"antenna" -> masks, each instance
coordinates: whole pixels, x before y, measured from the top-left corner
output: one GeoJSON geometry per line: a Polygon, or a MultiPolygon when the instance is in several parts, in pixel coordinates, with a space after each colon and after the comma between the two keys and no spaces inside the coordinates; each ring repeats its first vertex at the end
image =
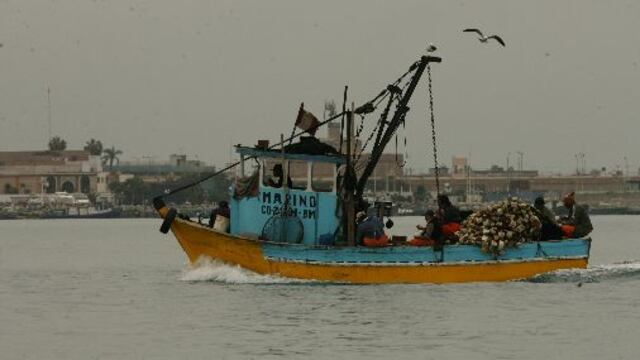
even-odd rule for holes
{"type": "Polygon", "coordinates": [[[52,113],[51,96],[50,98],[51,91],[50,87],[47,87],[47,92],[48,112],[48,140],[51,140],[52,136],[52,113]]]}

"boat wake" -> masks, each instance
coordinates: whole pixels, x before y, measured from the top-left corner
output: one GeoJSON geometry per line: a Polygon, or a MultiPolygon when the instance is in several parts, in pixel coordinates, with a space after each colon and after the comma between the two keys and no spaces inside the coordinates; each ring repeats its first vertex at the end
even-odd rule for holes
{"type": "MultiPolygon", "coordinates": [[[[220,261],[203,258],[194,264],[190,264],[183,272],[180,277],[180,281],[195,282],[216,282],[232,284],[310,284],[316,281],[289,278],[273,275],[262,275],[243,268],[239,266],[230,265],[220,261]]],[[[522,281],[537,283],[595,283],[616,280],[629,280],[640,279],[640,261],[629,261],[626,262],[595,266],[584,269],[572,269],[560,270],[535,276],[522,281]]]]}
{"type": "Polygon", "coordinates": [[[262,275],[240,267],[227,264],[223,262],[206,258],[202,258],[194,264],[189,265],[182,273],[180,280],[190,282],[217,282],[235,284],[279,284],[302,283],[309,283],[307,280],[294,279],[271,275],[262,275]]]}
{"type": "Polygon", "coordinates": [[[640,261],[630,261],[626,262],[595,266],[584,269],[574,269],[560,270],[544,274],[538,275],[525,281],[539,283],[595,283],[604,281],[621,280],[640,279],[640,261]]]}

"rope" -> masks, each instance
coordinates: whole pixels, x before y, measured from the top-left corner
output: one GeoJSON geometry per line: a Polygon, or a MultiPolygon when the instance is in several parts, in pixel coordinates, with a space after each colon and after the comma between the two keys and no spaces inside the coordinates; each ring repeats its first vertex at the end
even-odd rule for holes
{"type": "Polygon", "coordinates": [[[291,134],[289,138],[289,146],[292,143],[294,134],[295,134],[296,124],[294,124],[292,130],[291,134]]]}
{"type": "Polygon", "coordinates": [[[389,93],[387,89],[383,90],[382,94],[384,94],[384,95],[380,97],[377,101],[374,102],[374,108],[377,108],[381,102],[385,100],[388,95],[389,97],[389,93]]]}
{"type": "Polygon", "coordinates": [[[403,138],[404,146],[404,154],[403,163],[402,167],[404,167],[406,164],[409,157],[408,149],[407,144],[407,136],[406,123],[407,122],[403,121],[403,125],[404,139],[403,138]]]}
{"type": "Polygon", "coordinates": [[[360,151],[356,157],[355,162],[357,162],[361,157],[361,156],[371,140],[375,134],[377,130],[380,125],[380,123],[379,121],[371,132],[370,134],[363,145],[361,147],[360,151]]]}
{"type": "MultiPolygon", "coordinates": [[[[437,156],[437,148],[435,126],[434,104],[433,97],[432,77],[430,64],[428,63],[426,67],[428,82],[429,107],[430,111],[431,133],[432,137],[433,153],[435,172],[436,192],[436,201],[438,208],[439,214],[442,210],[441,205],[439,199],[440,195],[439,174],[439,168],[437,156]]],[[[444,261],[444,246],[440,246],[440,262],[444,261]]]]}
{"type": "MultiPolygon", "coordinates": [[[[412,72],[417,68],[418,62],[414,62],[409,68],[409,69],[393,82],[392,85],[396,85],[400,83],[406,76],[412,72]]],[[[388,93],[387,89],[381,91],[376,97],[369,102],[373,103],[380,103],[388,93]]],[[[409,82],[408,81],[403,88],[407,86],[409,82]]]]}
{"type": "Polygon", "coordinates": [[[398,156],[398,135],[396,131],[395,138],[395,161],[397,166],[401,167],[398,156]]]}
{"type": "MultiPolygon", "coordinates": [[[[366,148],[378,129],[379,128],[383,128],[389,113],[390,107],[394,100],[399,100],[410,82],[406,81],[400,89],[400,93],[395,94],[388,90],[392,86],[398,86],[408,74],[412,73],[417,68],[417,63],[414,63],[409,69],[398,78],[389,86],[383,90],[373,99],[368,103],[372,104],[375,111],[382,102],[389,96],[390,96],[389,100],[376,125],[364,143],[361,147],[360,152],[356,155],[354,155],[354,162],[357,163],[366,148]]],[[[356,138],[358,138],[364,129],[364,115],[361,115],[361,122],[356,133],[356,138]]],[[[405,156],[406,154],[406,132],[405,134],[404,142],[405,148],[405,156]]],[[[379,136],[376,141],[376,144],[379,140],[379,136]]],[[[405,165],[400,165],[398,166],[402,167],[405,165]]],[[[396,157],[396,162],[398,162],[396,157]]]]}
{"type": "MultiPolygon", "coordinates": [[[[390,97],[388,102],[385,108],[381,114],[379,119],[376,125],[366,140],[356,158],[356,162],[358,161],[371,140],[377,131],[379,135],[376,141],[376,143],[381,135],[381,129],[383,128],[389,113],[391,105],[393,102],[394,98],[390,97]]],[[[386,98],[386,95],[380,99],[386,98]]]]}
{"type": "MultiPolygon", "coordinates": [[[[428,89],[430,116],[431,127],[431,131],[433,150],[433,155],[435,170],[436,193],[438,198],[440,196],[439,173],[439,169],[437,155],[437,148],[435,126],[434,106],[433,95],[432,80],[431,67],[428,63],[426,67],[427,72],[428,82],[428,89]]],[[[439,203],[437,207],[440,207],[439,203]]]]}
{"type": "Polygon", "coordinates": [[[360,135],[363,130],[364,126],[364,122],[365,116],[363,115],[358,115],[361,117],[361,121],[359,126],[357,130],[356,131],[355,138],[359,138],[360,135]]]}
{"type": "Polygon", "coordinates": [[[538,240],[537,245],[536,257],[541,257],[541,256],[546,258],[548,255],[542,248],[540,243],[538,240]]]}

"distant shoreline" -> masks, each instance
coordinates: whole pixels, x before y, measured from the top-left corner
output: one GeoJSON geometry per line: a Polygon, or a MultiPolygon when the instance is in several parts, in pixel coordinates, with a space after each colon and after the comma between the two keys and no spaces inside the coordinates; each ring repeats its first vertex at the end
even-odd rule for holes
{"type": "MultiPolygon", "coordinates": [[[[7,216],[4,214],[0,214],[0,220],[98,220],[121,219],[159,219],[159,216],[155,214],[143,215],[135,216],[137,215],[129,215],[125,214],[107,217],[86,217],[66,216],[52,217],[33,217],[7,216]]],[[[636,210],[628,210],[622,211],[602,209],[589,212],[591,216],[611,216],[615,215],[632,216],[640,216],[640,211],[636,210]]],[[[421,217],[421,214],[403,214],[399,215],[393,215],[392,218],[403,217],[421,217]]],[[[203,217],[201,222],[205,223],[208,222],[208,217],[203,217]]],[[[191,219],[197,219],[197,216],[192,216],[191,219]]]]}

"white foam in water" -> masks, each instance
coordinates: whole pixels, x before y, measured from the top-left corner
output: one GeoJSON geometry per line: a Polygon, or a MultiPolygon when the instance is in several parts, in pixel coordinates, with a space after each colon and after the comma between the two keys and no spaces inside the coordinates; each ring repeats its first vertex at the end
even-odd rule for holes
{"type": "Polygon", "coordinates": [[[237,284],[279,284],[307,282],[306,280],[294,279],[277,276],[267,275],[263,275],[250,271],[239,266],[233,266],[220,261],[207,258],[201,258],[195,264],[189,265],[189,269],[185,269],[179,280],[195,282],[206,281],[213,281],[237,284]]]}
{"type": "Polygon", "coordinates": [[[575,282],[579,281],[594,282],[610,279],[616,279],[628,277],[633,277],[640,273],[640,261],[630,261],[626,262],[593,266],[586,269],[564,269],[536,276],[529,280],[536,282],[575,282]]]}
{"type": "Polygon", "coordinates": [[[640,270],[640,261],[631,261],[627,262],[617,263],[612,264],[602,265],[596,266],[586,269],[592,271],[596,275],[607,276],[624,275],[628,275],[638,273],[640,270]]]}
{"type": "MultiPolygon", "coordinates": [[[[202,258],[183,271],[180,280],[194,282],[204,282],[211,281],[235,284],[281,284],[314,282],[311,280],[294,279],[273,275],[262,275],[243,268],[239,266],[230,265],[220,261],[207,258],[202,258]]],[[[527,281],[551,283],[558,282],[594,282],[635,276],[640,274],[640,260],[618,263],[592,266],[586,269],[565,269],[538,275],[527,281]]]]}

